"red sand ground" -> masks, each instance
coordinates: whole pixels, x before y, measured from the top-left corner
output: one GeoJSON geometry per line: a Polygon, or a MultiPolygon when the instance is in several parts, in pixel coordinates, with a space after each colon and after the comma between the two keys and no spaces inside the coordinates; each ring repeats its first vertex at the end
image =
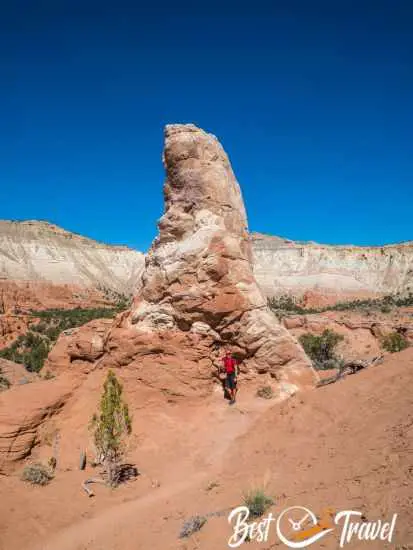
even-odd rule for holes
{"type": "MultiPolygon", "coordinates": [[[[275,516],[290,505],[308,506],[317,514],[328,506],[337,510],[352,509],[361,511],[370,519],[390,519],[393,513],[398,513],[394,543],[355,541],[344,547],[350,549],[413,548],[413,348],[387,357],[384,363],[331,385],[295,397],[281,404],[257,398],[251,388],[241,387],[237,406],[228,407],[219,390],[206,400],[169,401],[150,388],[136,385],[133,371],[119,371],[134,417],[134,432],[128,457],[144,472],[137,480],[112,491],[102,486],[95,486],[96,497],[89,499],[80,489],[80,482],[94,473],[90,467],[86,473],[78,470],[79,452],[87,443],[87,420],[96,408],[104,372],[91,372],[64,409],[45,429],[51,433],[58,428],[61,434],[58,471],[52,483],[45,487],[30,487],[19,480],[19,471],[9,477],[2,477],[0,484],[0,550],[166,550],[225,549],[231,532],[226,513],[220,517],[211,517],[200,532],[185,540],[179,540],[178,535],[184,520],[190,516],[233,508],[242,502],[242,494],[250,488],[264,485],[276,501],[271,510],[275,516]]],[[[274,526],[266,543],[251,542],[240,548],[287,548],[278,542],[274,526]]],[[[338,530],[309,548],[338,549],[338,530]]],[[[50,447],[45,446],[37,451],[40,457],[51,455],[50,447]]]]}

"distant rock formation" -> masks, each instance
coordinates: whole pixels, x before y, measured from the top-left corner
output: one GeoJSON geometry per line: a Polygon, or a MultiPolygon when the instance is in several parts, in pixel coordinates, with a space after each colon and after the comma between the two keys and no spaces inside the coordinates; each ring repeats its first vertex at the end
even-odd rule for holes
{"type": "Polygon", "coordinates": [[[159,222],[159,233],[147,255],[141,286],[130,311],[118,321],[118,326],[112,330],[108,340],[108,348],[112,358],[120,364],[128,364],[147,354],[171,354],[174,340],[178,343],[176,353],[200,364],[210,369],[218,348],[228,345],[244,361],[248,371],[270,373],[279,384],[280,392],[290,393],[303,386],[311,386],[315,378],[315,374],[302,348],[267,308],[266,300],[257,284],[253,273],[251,245],[248,239],[247,222],[242,196],[227,156],[216,138],[192,125],[168,125],[165,130],[164,162],[167,178],[164,186],[165,212],[159,222]]]}
{"type": "Polygon", "coordinates": [[[33,293],[38,282],[58,285],[74,285],[81,287],[105,288],[121,293],[132,293],[144,265],[144,254],[126,247],[106,245],[69,232],[47,222],[33,221],[16,222],[0,220],[0,281],[26,281],[32,283],[33,293]]]}
{"type": "Polygon", "coordinates": [[[254,257],[254,273],[261,288],[268,297],[289,293],[298,297],[304,297],[309,291],[312,295],[308,305],[324,305],[346,300],[413,291],[413,242],[409,242],[379,247],[369,247],[326,245],[309,242],[298,242],[271,236],[254,233],[250,236],[254,257]]]}
{"type": "MultiPolygon", "coordinates": [[[[1,297],[5,297],[6,311],[13,311],[20,306],[24,309],[37,309],[57,307],[89,307],[103,305],[104,294],[98,292],[99,287],[129,295],[134,292],[145,262],[145,254],[125,247],[105,245],[69,232],[51,224],[36,221],[14,222],[0,220],[0,315],[3,310],[1,297]]],[[[253,232],[250,236],[255,279],[266,296],[271,297],[288,293],[301,299],[304,305],[316,307],[330,305],[340,301],[413,291],[413,242],[373,247],[326,245],[310,242],[301,242],[253,232]]]]}

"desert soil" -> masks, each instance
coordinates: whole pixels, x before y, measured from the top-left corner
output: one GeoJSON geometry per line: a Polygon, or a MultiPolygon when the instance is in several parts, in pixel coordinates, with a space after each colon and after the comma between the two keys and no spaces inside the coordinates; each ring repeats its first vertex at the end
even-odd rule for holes
{"type": "MultiPolygon", "coordinates": [[[[143,472],[136,480],[113,490],[93,485],[96,496],[89,499],[80,487],[82,481],[94,473],[90,466],[85,473],[78,470],[79,452],[88,445],[87,422],[96,407],[104,373],[96,371],[89,374],[60,414],[47,425],[50,440],[54,430],[60,431],[59,463],[55,479],[46,487],[30,486],[19,480],[21,469],[0,479],[0,550],[166,550],[225,549],[232,531],[227,519],[228,511],[242,503],[242,494],[251,488],[263,486],[275,500],[271,510],[275,516],[290,505],[307,506],[319,515],[327,506],[337,511],[349,509],[362,511],[369,520],[390,518],[395,513],[399,514],[393,543],[353,541],[346,547],[371,549],[413,547],[413,348],[387,357],[384,363],[329,386],[300,394],[282,403],[260,399],[246,383],[241,387],[238,403],[231,408],[223,399],[219,386],[210,398],[181,400],[177,398],[161,396],[153,389],[136,384],[132,370],[119,371],[134,418],[134,435],[131,441],[128,458],[143,472]],[[177,538],[183,523],[190,516],[221,511],[222,515],[210,517],[201,531],[184,540],[177,538]]],[[[339,528],[311,547],[328,549],[338,548],[339,528]]],[[[272,528],[266,543],[251,542],[246,548],[283,548],[272,528]]],[[[36,450],[35,458],[45,458],[51,454],[51,448],[45,445],[36,450]]]]}

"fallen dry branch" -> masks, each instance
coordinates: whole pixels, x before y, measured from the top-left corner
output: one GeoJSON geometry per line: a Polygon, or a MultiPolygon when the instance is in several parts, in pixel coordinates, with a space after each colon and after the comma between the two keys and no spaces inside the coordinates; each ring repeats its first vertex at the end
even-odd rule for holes
{"type": "Polygon", "coordinates": [[[334,383],[348,375],[354,374],[362,370],[371,366],[380,364],[385,356],[381,355],[376,357],[369,361],[367,360],[352,360],[345,363],[338,370],[337,374],[331,377],[325,379],[318,382],[317,387],[322,387],[326,385],[334,383]]]}
{"type": "Polygon", "coordinates": [[[86,480],[82,483],[82,487],[84,491],[88,494],[89,498],[94,496],[94,492],[87,486],[90,484],[95,483],[106,484],[105,480],[100,478],[90,478],[86,480]]]}
{"type": "MultiPolygon", "coordinates": [[[[136,467],[130,464],[121,464],[116,470],[114,474],[114,485],[116,486],[120,484],[137,478],[140,473],[136,467]]],[[[82,487],[89,497],[95,496],[93,492],[87,485],[94,483],[107,484],[106,477],[107,479],[106,471],[102,471],[102,477],[98,477],[90,478],[86,480],[82,483],[82,487]]]]}

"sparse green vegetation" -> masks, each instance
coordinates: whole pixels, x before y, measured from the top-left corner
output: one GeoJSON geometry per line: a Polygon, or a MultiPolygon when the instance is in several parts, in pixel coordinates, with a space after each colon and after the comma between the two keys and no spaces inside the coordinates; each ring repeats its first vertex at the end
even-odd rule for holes
{"type": "Polygon", "coordinates": [[[323,370],[333,368],[338,368],[340,365],[340,360],[336,357],[335,349],[338,343],[343,340],[343,336],[338,334],[331,330],[327,329],[319,336],[317,336],[310,333],[307,333],[300,336],[299,340],[305,351],[312,361],[314,366],[318,370],[323,370]]]}
{"type": "Polygon", "coordinates": [[[251,517],[256,518],[261,516],[265,513],[268,508],[274,504],[274,500],[266,494],[264,489],[258,488],[259,489],[254,489],[243,495],[243,501],[245,505],[249,509],[251,517]]]}
{"type": "Polygon", "coordinates": [[[397,332],[392,332],[383,338],[382,343],[382,347],[389,352],[393,353],[401,351],[409,346],[409,344],[405,337],[401,334],[397,332]]]}
{"type": "Polygon", "coordinates": [[[0,368],[0,391],[3,390],[8,389],[10,386],[11,385],[9,380],[8,380],[6,376],[3,375],[1,367],[0,368]]]}
{"type": "Polygon", "coordinates": [[[345,302],[340,302],[333,305],[322,308],[304,308],[297,299],[289,295],[283,295],[278,297],[268,298],[268,307],[277,315],[289,313],[306,314],[321,313],[327,311],[336,311],[359,310],[369,311],[370,310],[378,310],[385,314],[391,312],[393,307],[407,307],[413,305],[413,293],[409,292],[406,296],[400,294],[384,296],[383,298],[356,300],[345,302]]]}
{"type": "Polygon", "coordinates": [[[274,394],[272,387],[268,385],[267,385],[259,388],[258,388],[256,393],[257,397],[260,397],[265,399],[269,399],[273,398],[274,394]]]}
{"type": "Polygon", "coordinates": [[[278,297],[273,297],[268,299],[268,307],[275,312],[280,311],[284,312],[299,313],[308,313],[309,310],[304,308],[300,305],[295,297],[286,294],[278,297]]]}
{"type": "Polygon", "coordinates": [[[43,486],[48,484],[52,480],[54,476],[51,470],[42,464],[40,463],[36,463],[27,466],[24,468],[21,479],[30,483],[43,486]]]}
{"type": "Polygon", "coordinates": [[[0,351],[0,357],[23,364],[29,372],[39,372],[43,366],[44,362],[48,355],[50,350],[58,338],[62,331],[79,327],[92,320],[104,318],[112,318],[124,308],[125,302],[118,302],[116,306],[112,308],[96,308],[84,309],[78,308],[66,310],[62,309],[53,309],[41,311],[32,311],[33,317],[40,318],[39,322],[31,324],[27,333],[18,337],[10,346],[0,351]]]}
{"type": "Polygon", "coordinates": [[[116,304],[117,310],[118,308],[120,312],[126,309],[131,305],[132,296],[121,293],[107,287],[98,284],[98,289],[103,293],[106,299],[116,304]]]}
{"type": "Polygon", "coordinates": [[[86,309],[78,308],[65,310],[63,309],[52,309],[41,311],[32,311],[33,316],[41,319],[40,323],[31,327],[31,329],[41,333],[46,334],[48,329],[55,328],[59,329],[59,334],[64,330],[81,326],[90,321],[95,319],[108,318],[113,318],[121,309],[117,306],[112,308],[90,308],[86,309]]]}
{"type": "Polygon", "coordinates": [[[0,357],[19,363],[24,364],[27,370],[31,372],[37,372],[41,369],[50,349],[50,342],[48,339],[41,335],[28,331],[25,335],[21,335],[8,347],[0,351],[0,357]]]}
{"type": "Polygon", "coordinates": [[[118,473],[120,465],[124,452],[124,437],[132,432],[132,424],[129,412],[128,405],[123,401],[122,394],[122,386],[116,377],[113,371],[109,370],[107,377],[104,383],[103,393],[101,397],[99,414],[94,415],[91,422],[91,427],[94,431],[93,435],[96,449],[101,461],[105,468],[107,484],[115,487],[118,483],[118,473]]]}

